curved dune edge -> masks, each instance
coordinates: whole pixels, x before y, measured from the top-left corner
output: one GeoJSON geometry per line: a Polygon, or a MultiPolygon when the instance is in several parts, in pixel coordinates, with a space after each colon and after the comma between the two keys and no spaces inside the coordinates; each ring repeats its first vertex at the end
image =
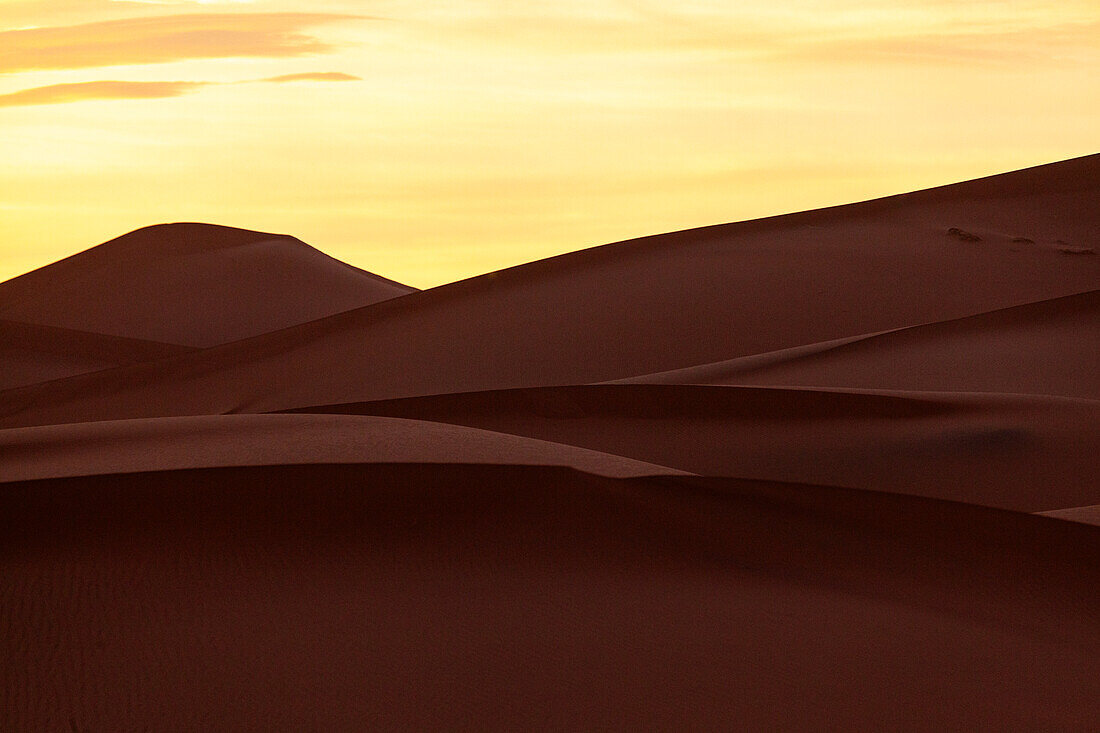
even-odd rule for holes
{"type": "Polygon", "coordinates": [[[868,334],[609,382],[614,383],[765,385],[910,390],[1014,392],[1100,399],[1100,357],[1093,345],[1100,342],[1100,290],[1094,290],[959,318],[868,334]]]}
{"type": "Polygon", "coordinates": [[[1060,519],[1087,524],[1100,526],[1100,504],[1089,506],[1085,506],[1056,510],[1042,512],[1038,512],[1039,515],[1060,519]]]}
{"type": "Polygon", "coordinates": [[[641,384],[601,384],[477,392],[302,408],[295,413],[376,414],[453,423],[586,447],[700,474],[849,487],[938,498],[1028,512],[1095,503],[1100,497],[1095,478],[1096,455],[1100,455],[1100,401],[1045,396],[910,392],[773,387],[641,384]]]}
{"type": "Polygon", "coordinates": [[[128,338],[4,319],[0,319],[0,391],[65,378],[76,375],[174,356],[195,350],[190,347],[167,343],[128,338]]]}
{"type": "Polygon", "coordinates": [[[688,472],[574,446],[455,425],[388,417],[339,415],[230,415],[141,419],[70,424],[0,430],[0,482],[80,476],[236,466],[349,463],[441,463],[563,466],[600,476],[617,477],[688,474],[688,472]]]}
{"type": "Polygon", "coordinates": [[[232,728],[359,730],[372,720],[389,729],[725,728],[732,719],[748,729],[808,729],[823,721],[844,729],[1007,729],[1023,720],[1040,729],[1080,730],[1092,724],[1099,689],[1100,529],[947,502],[815,487],[684,477],[608,479],[559,468],[435,465],[315,466],[197,470],[10,483],[0,493],[0,601],[10,633],[22,629],[0,668],[0,682],[11,694],[0,719],[6,729],[131,729],[232,728]]]}

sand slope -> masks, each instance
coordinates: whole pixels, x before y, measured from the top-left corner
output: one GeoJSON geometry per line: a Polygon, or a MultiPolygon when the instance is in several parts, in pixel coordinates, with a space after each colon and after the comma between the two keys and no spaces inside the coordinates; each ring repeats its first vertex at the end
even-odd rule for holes
{"type": "Polygon", "coordinates": [[[192,346],[211,346],[271,331],[412,292],[410,288],[341,263],[291,237],[206,224],[189,223],[148,226],[0,285],[0,318],[192,346]]]}
{"type": "Polygon", "coordinates": [[[840,486],[919,495],[1025,511],[1044,511],[1100,502],[1096,468],[1100,447],[1100,401],[1028,396],[914,392],[875,392],[716,386],[631,384],[524,389],[458,394],[307,408],[303,411],[396,416],[459,424],[581,446],[701,474],[840,486]]]}
{"type": "Polygon", "coordinates": [[[1100,257],[1061,253],[1055,239],[1092,248],[1100,228],[1100,155],[865,203],[653,237],[573,253],[392,300],[196,355],[53,385],[44,390],[0,394],[2,424],[12,426],[76,420],[283,409],[309,405],[462,391],[603,381],[724,360],[829,340],[950,319],[1093,290],[1100,279],[1100,257]],[[982,242],[965,241],[947,231],[957,227],[982,237],[982,242]],[[1035,241],[1026,245],[1011,241],[1019,235],[1035,241]]]}
{"type": "Polygon", "coordinates": [[[1076,507],[1039,513],[1046,516],[1100,526],[1100,504],[1097,505],[1076,507]]]}
{"type": "Polygon", "coordinates": [[[0,682],[9,693],[0,720],[4,729],[156,730],[661,729],[744,729],[1085,730],[1093,723],[1100,689],[1100,652],[1095,623],[1100,613],[1100,529],[1082,524],[908,497],[714,479],[606,479],[561,469],[393,465],[284,467],[174,472],[8,484],[0,494],[0,556],[3,659],[0,682]]]}
{"type": "Polygon", "coordinates": [[[0,389],[7,389],[109,368],[159,359],[188,352],[192,348],[169,344],[0,319],[0,389]]]}
{"type": "Polygon", "coordinates": [[[0,482],[78,476],[234,466],[354,463],[415,463],[564,466],[601,476],[622,477],[686,473],[651,464],[571,446],[465,427],[399,418],[341,415],[227,415],[109,421],[0,430],[0,482]]]}
{"type": "Polygon", "coordinates": [[[622,383],[800,385],[808,386],[1058,395],[1100,400],[1100,289],[1084,293],[1000,310],[964,318],[828,342],[623,380],[622,383]]]}

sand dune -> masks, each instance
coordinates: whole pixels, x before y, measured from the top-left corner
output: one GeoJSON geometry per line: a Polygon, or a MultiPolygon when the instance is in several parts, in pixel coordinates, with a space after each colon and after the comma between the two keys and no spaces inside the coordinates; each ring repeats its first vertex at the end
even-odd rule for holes
{"type": "Polygon", "coordinates": [[[410,288],[341,263],[291,237],[204,224],[170,224],[143,228],[0,285],[0,318],[176,344],[204,347],[245,338],[413,292],[410,288]]]}
{"type": "Polygon", "coordinates": [[[0,716],[5,729],[363,729],[727,729],[731,721],[747,729],[1008,729],[1087,730],[1100,690],[1100,653],[1095,622],[1100,613],[1100,529],[1076,523],[907,497],[715,479],[605,479],[556,468],[391,465],[283,467],[174,472],[8,484],[0,494],[5,657],[0,673],[9,696],[0,716]]]}
{"type": "Polygon", "coordinates": [[[598,475],[616,477],[681,474],[685,472],[571,446],[459,426],[395,418],[341,415],[228,415],[110,421],[0,430],[0,482],[75,476],[237,466],[355,463],[435,463],[563,466],[598,475]]]}
{"type": "Polygon", "coordinates": [[[0,726],[1,730],[406,730],[410,729],[1087,730],[1097,721],[1100,678],[1100,472],[1100,229],[1100,155],[853,205],[674,233],[598,247],[419,292],[339,263],[290,237],[198,224],[149,227],[0,285],[0,726]]]}
{"type": "Polygon", "coordinates": [[[268,411],[320,404],[504,388],[597,382],[698,365],[829,340],[962,317],[1092,290],[1100,279],[1100,257],[1068,256],[1046,242],[1052,239],[1091,246],[1100,230],[1100,159],[1099,155],[860,204],[652,237],[569,254],[388,301],[194,355],[50,385],[46,389],[0,394],[2,426],[183,414],[268,411]],[[981,234],[981,242],[963,241],[947,232],[956,227],[981,234]],[[1032,246],[1012,242],[1017,235],[1035,240],[1032,246]]]}
{"type": "Polygon", "coordinates": [[[0,389],[7,389],[109,368],[159,359],[191,351],[190,348],[171,344],[127,338],[0,319],[0,389]]]}
{"type": "Polygon", "coordinates": [[[918,495],[1032,512],[1100,502],[1096,468],[1100,447],[1100,401],[990,394],[860,392],[773,388],[638,384],[561,387],[482,392],[308,408],[302,411],[396,416],[459,424],[581,446],[701,474],[841,486],[918,495]]]}
{"type": "Polygon", "coordinates": [[[1100,526],[1100,504],[1097,505],[1078,507],[1042,512],[1038,513],[1045,516],[1100,526]]]}
{"type": "Polygon", "coordinates": [[[1100,399],[1100,289],[1084,293],[1005,309],[964,318],[801,347],[623,380],[622,383],[795,385],[884,389],[1041,394],[1100,399]]]}

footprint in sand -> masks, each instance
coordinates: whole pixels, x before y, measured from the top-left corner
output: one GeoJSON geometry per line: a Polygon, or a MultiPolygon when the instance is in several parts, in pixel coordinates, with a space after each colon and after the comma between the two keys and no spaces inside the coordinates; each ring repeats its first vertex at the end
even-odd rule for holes
{"type": "Polygon", "coordinates": [[[948,235],[953,236],[963,241],[972,242],[982,241],[982,237],[956,227],[952,227],[947,230],[948,235]]]}

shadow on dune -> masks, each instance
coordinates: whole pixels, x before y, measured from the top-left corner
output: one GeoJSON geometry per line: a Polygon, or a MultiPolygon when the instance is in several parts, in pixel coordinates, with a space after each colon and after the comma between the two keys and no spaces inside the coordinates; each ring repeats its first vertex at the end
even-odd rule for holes
{"type": "Polygon", "coordinates": [[[338,729],[430,727],[525,728],[672,726],[814,728],[824,715],[837,727],[862,729],[892,719],[902,728],[1033,727],[1081,729],[1092,719],[1100,669],[1095,624],[1100,563],[1100,529],[1066,522],[945,502],[819,487],[699,478],[608,479],[555,468],[408,464],[214,469],[6,484],[0,499],[5,627],[5,728],[43,728],[71,719],[92,728],[295,727],[338,729]]]}

